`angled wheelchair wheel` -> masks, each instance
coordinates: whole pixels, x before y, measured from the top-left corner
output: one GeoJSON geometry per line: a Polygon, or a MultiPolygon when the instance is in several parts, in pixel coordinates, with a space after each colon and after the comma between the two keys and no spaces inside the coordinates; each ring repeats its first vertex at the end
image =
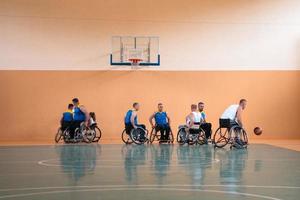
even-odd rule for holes
{"type": "Polygon", "coordinates": [[[124,129],[121,136],[122,140],[125,144],[132,144],[133,142],[130,137],[131,136],[126,133],[126,129],[124,129]]]}
{"type": "Polygon", "coordinates": [[[78,143],[78,142],[82,142],[83,140],[82,134],[80,128],[76,128],[74,133],[74,137],[73,142],[78,143]]]}
{"type": "Polygon", "coordinates": [[[216,131],[213,138],[214,143],[214,147],[221,148],[225,147],[229,142],[230,141],[230,137],[229,132],[227,128],[221,128],[219,127],[216,131]]]}
{"type": "Polygon", "coordinates": [[[234,145],[238,146],[240,148],[247,148],[248,143],[248,139],[246,131],[241,127],[237,125],[238,126],[234,126],[230,129],[230,133],[231,137],[235,138],[234,142],[232,143],[235,143],[236,140],[239,139],[239,142],[236,142],[237,144],[234,145]]]}
{"type": "Polygon", "coordinates": [[[70,143],[71,141],[70,130],[68,127],[63,133],[63,139],[65,143],[70,143]]]}
{"type": "Polygon", "coordinates": [[[178,130],[177,137],[177,142],[181,145],[185,144],[187,140],[187,134],[185,130],[185,128],[181,128],[178,130]]]}
{"type": "Polygon", "coordinates": [[[207,141],[206,136],[204,130],[200,129],[200,132],[198,136],[197,143],[200,145],[207,144],[207,141]]]}
{"type": "Polygon", "coordinates": [[[59,128],[55,136],[55,142],[57,143],[61,140],[63,136],[63,132],[61,128],[59,128]]]}
{"type": "Polygon", "coordinates": [[[132,141],[136,144],[140,145],[145,143],[145,141],[146,143],[148,139],[147,138],[147,131],[144,129],[140,127],[135,128],[137,129],[132,129],[130,134],[132,141]]]}
{"type": "Polygon", "coordinates": [[[172,130],[170,130],[169,137],[169,142],[167,143],[172,143],[173,145],[174,141],[174,136],[172,130]]]}
{"type": "Polygon", "coordinates": [[[150,143],[152,144],[154,142],[156,137],[157,137],[157,133],[155,129],[156,128],[152,128],[151,132],[150,133],[150,143]]]}
{"type": "Polygon", "coordinates": [[[189,136],[188,141],[187,141],[189,145],[191,145],[198,144],[198,140],[199,134],[189,134],[189,136]]]}
{"type": "Polygon", "coordinates": [[[97,126],[92,127],[90,128],[93,129],[95,133],[95,136],[92,142],[99,142],[100,138],[101,140],[102,133],[99,127],[97,126]]]}
{"type": "Polygon", "coordinates": [[[96,132],[95,129],[88,128],[84,128],[86,129],[82,130],[82,134],[81,132],[83,139],[83,141],[87,143],[89,143],[93,142],[96,136],[96,132]]]}
{"type": "Polygon", "coordinates": [[[249,144],[247,134],[245,130],[243,128],[242,131],[243,129],[242,136],[241,137],[245,144],[248,145],[249,144]]]}

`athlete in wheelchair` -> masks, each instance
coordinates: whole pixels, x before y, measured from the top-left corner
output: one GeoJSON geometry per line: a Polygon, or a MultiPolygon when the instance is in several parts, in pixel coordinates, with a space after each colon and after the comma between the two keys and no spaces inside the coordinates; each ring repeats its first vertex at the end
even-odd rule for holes
{"type": "Polygon", "coordinates": [[[216,131],[213,138],[214,146],[219,148],[223,148],[224,147],[228,144],[230,144],[230,148],[235,148],[240,149],[247,148],[248,142],[247,134],[245,130],[243,129],[242,116],[241,118],[243,110],[246,108],[247,101],[245,99],[241,99],[239,103],[240,104],[231,105],[226,109],[219,120],[219,127],[216,131]]]}
{"type": "Polygon", "coordinates": [[[191,113],[186,117],[186,121],[187,123],[188,124],[179,126],[179,129],[177,135],[177,142],[182,145],[186,143],[191,144],[189,145],[197,144],[201,144],[199,145],[206,144],[207,142],[204,130],[200,127],[202,121],[203,121],[201,113],[198,111],[197,110],[197,105],[193,104],[191,106],[191,113]]]}
{"type": "Polygon", "coordinates": [[[138,113],[140,107],[139,103],[135,103],[133,104],[133,108],[132,110],[128,110],[126,114],[124,119],[125,127],[124,131],[122,133],[122,139],[125,144],[129,144],[133,143],[138,144],[138,145],[143,144],[148,141],[148,132],[146,129],[145,125],[141,124],[138,124],[138,120],[137,111],[138,113]]]}
{"type": "Polygon", "coordinates": [[[97,142],[100,140],[101,136],[101,131],[98,127],[96,122],[95,113],[92,113],[88,114],[84,106],[79,104],[79,99],[75,98],[72,100],[73,104],[69,104],[68,111],[63,114],[63,122],[61,127],[57,133],[55,137],[55,141],[58,143],[62,138],[66,143],[91,142],[97,142]],[[69,126],[64,126],[66,119],[70,119],[68,125],[69,126]],[[72,108],[69,106],[73,105],[72,108]]]}
{"type": "Polygon", "coordinates": [[[150,117],[149,119],[150,125],[151,123],[152,129],[150,135],[150,143],[152,143],[156,140],[160,142],[158,143],[165,143],[163,142],[169,143],[173,143],[174,139],[173,138],[173,134],[170,127],[170,119],[166,112],[163,111],[163,105],[164,104],[160,103],[158,105],[158,111],[153,113],[150,117]],[[154,120],[155,123],[153,123],[153,118],[154,120]]]}

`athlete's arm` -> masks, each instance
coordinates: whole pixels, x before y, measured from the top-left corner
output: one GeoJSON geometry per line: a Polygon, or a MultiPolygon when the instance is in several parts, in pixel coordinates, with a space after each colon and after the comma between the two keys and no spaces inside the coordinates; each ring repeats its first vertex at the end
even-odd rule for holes
{"type": "Polygon", "coordinates": [[[190,114],[186,117],[186,121],[190,120],[189,121],[189,124],[187,124],[189,129],[190,128],[192,127],[194,123],[193,114],[192,113],[190,114]]]}
{"type": "Polygon", "coordinates": [[[237,117],[237,121],[240,126],[243,127],[242,116],[242,109],[240,106],[237,111],[237,115],[236,113],[237,117]]]}
{"type": "Polygon", "coordinates": [[[156,113],[155,112],[150,116],[149,121],[153,129],[155,126],[153,123],[153,119],[156,113]]]}
{"type": "Polygon", "coordinates": [[[84,106],[80,106],[80,110],[85,114],[85,121],[86,125],[88,125],[89,119],[90,118],[88,112],[84,106]]]}
{"type": "Polygon", "coordinates": [[[171,122],[171,121],[168,115],[167,114],[167,118],[169,126],[170,126],[171,122]]]}
{"type": "Polygon", "coordinates": [[[135,124],[134,120],[137,115],[138,114],[134,111],[133,110],[131,117],[130,121],[131,121],[132,126],[135,128],[137,128],[137,126],[135,124]]]}

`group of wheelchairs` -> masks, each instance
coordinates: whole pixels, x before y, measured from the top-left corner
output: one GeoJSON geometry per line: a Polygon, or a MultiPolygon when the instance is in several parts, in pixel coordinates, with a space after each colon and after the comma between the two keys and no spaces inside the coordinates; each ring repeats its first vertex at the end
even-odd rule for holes
{"type": "Polygon", "coordinates": [[[140,145],[146,143],[152,143],[155,141],[163,142],[165,143],[169,143],[169,144],[174,142],[174,138],[171,128],[170,131],[168,138],[164,139],[163,138],[161,132],[155,127],[153,127],[150,133],[150,136],[148,130],[141,127],[137,127],[137,128],[131,130],[130,133],[127,133],[126,129],[124,129],[121,135],[122,141],[126,144],[130,144],[134,143],[140,145]]]}
{"type": "MultiPolygon", "coordinates": [[[[219,119],[219,128],[215,132],[211,141],[211,142],[215,148],[222,148],[226,146],[226,145],[230,145],[230,148],[236,148],[240,149],[243,148],[247,148],[248,143],[248,139],[246,131],[240,126],[236,123],[234,124],[228,119],[219,119]]],[[[124,128],[122,135],[122,141],[126,144],[130,144],[134,143],[140,145],[146,143],[152,144],[154,141],[158,141],[168,143],[174,143],[174,136],[171,129],[168,140],[163,141],[161,140],[162,136],[160,131],[153,127],[149,135],[148,129],[144,129],[141,127],[137,127],[139,128],[134,129],[128,134],[124,128]]],[[[179,125],[176,139],[178,144],[182,145],[186,144],[193,145],[199,145],[208,144],[208,139],[203,129],[199,128],[199,130],[192,134],[187,130],[187,126],[181,125],[180,127],[179,125]]]]}
{"type": "Polygon", "coordinates": [[[99,141],[101,137],[102,133],[99,127],[98,127],[96,123],[92,124],[88,126],[85,125],[85,122],[82,122],[79,127],[75,128],[73,131],[71,126],[64,129],[61,126],[58,130],[55,136],[55,142],[58,143],[61,141],[63,141],[66,143],[77,143],[84,142],[86,143],[99,142],[99,141]]]}

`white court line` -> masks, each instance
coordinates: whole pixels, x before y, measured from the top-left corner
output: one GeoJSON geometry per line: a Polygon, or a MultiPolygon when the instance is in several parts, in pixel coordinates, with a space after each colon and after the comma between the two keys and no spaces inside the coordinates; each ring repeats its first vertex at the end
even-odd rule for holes
{"type": "MultiPolygon", "coordinates": [[[[38,161],[38,165],[50,167],[73,167],[73,165],[69,165],[55,164],[48,163],[46,162],[53,161],[60,161],[57,159],[46,159],[48,160],[44,160],[38,161]]],[[[122,165],[97,165],[96,168],[124,168],[124,167],[123,163],[122,165]]],[[[187,166],[195,165],[199,166],[200,163],[187,163],[185,164],[175,164],[158,165],[161,166],[171,166],[169,167],[176,166],[187,166]]],[[[221,161],[219,159],[215,159],[210,161],[213,163],[217,163],[221,161]]],[[[139,167],[150,167],[147,165],[139,165],[139,167]]],[[[110,160],[111,161],[120,161],[118,160],[110,160]]],[[[96,161],[101,161],[101,160],[95,160],[96,161]]],[[[150,162],[146,163],[149,164],[149,163],[150,162]]],[[[102,160],[103,161],[105,161],[105,160],[102,160]]],[[[106,160],[107,161],[110,161],[108,160],[106,160]]],[[[123,161],[122,159],[121,161],[123,161]]],[[[77,165],[76,167],[78,167],[77,165]]]]}
{"type": "Polygon", "coordinates": [[[0,196],[0,199],[12,198],[19,197],[33,196],[40,195],[53,194],[57,194],[75,192],[84,192],[105,191],[142,191],[149,190],[154,191],[152,190],[161,191],[173,191],[194,192],[198,192],[219,193],[226,194],[239,195],[253,197],[261,198],[264,199],[277,200],[281,200],[281,199],[269,196],[263,195],[253,194],[249,193],[245,193],[230,191],[211,190],[193,189],[187,189],[167,188],[155,188],[150,187],[146,188],[105,188],[93,189],[73,190],[64,190],[41,192],[30,193],[20,194],[6,195],[0,196]]]}
{"type": "Polygon", "coordinates": [[[227,185],[217,184],[201,185],[178,184],[160,185],[147,184],[145,185],[91,185],[71,186],[62,186],[46,187],[42,187],[22,188],[14,188],[0,189],[1,192],[10,191],[20,191],[25,190],[23,191],[30,190],[38,190],[59,189],[63,189],[92,188],[108,188],[113,187],[111,188],[118,187],[136,187],[134,188],[143,187],[222,187],[227,188],[231,187],[242,188],[257,188],[278,189],[300,189],[300,186],[294,186],[266,185],[235,185],[231,184],[227,185]]]}

